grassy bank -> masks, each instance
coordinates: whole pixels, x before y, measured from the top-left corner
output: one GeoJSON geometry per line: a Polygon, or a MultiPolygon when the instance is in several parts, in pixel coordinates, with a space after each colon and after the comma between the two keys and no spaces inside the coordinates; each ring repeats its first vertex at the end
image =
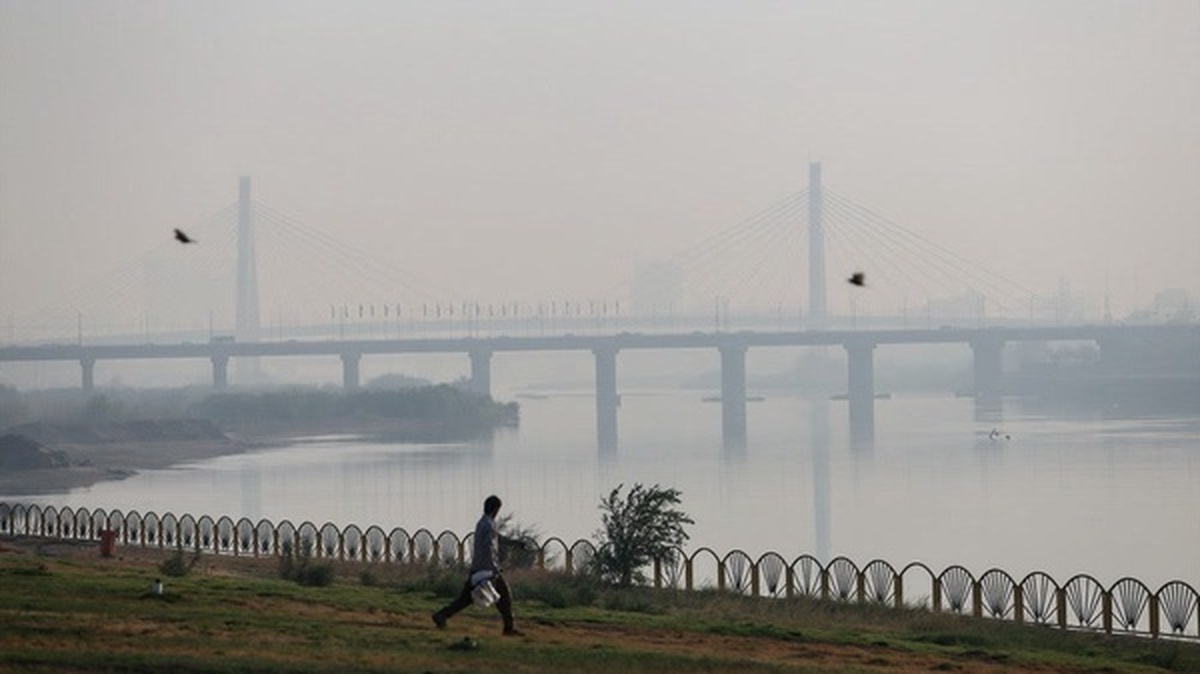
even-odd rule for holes
{"type": "Polygon", "coordinates": [[[198,559],[186,577],[162,576],[159,567],[169,553],[119,548],[117,558],[100,559],[94,546],[0,539],[0,671],[243,672],[589,672],[922,671],[991,672],[1200,671],[1200,645],[1126,637],[1110,637],[928,613],[814,602],[750,599],[721,594],[612,590],[533,572],[512,573],[518,621],[525,637],[502,637],[495,611],[471,608],[453,619],[448,630],[436,631],[428,616],[456,589],[459,574],[412,568],[348,564],[335,567],[332,585],[312,588],[279,578],[279,561],[206,556],[198,559]],[[156,576],[165,582],[162,596],[148,592],[156,576]]]}

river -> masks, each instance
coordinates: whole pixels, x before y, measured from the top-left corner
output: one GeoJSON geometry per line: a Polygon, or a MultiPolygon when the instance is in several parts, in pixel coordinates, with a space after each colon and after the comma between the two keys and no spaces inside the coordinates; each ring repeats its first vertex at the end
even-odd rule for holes
{"type": "Polygon", "coordinates": [[[773,393],[748,404],[748,436],[744,447],[726,447],[721,439],[720,404],[701,400],[708,392],[665,389],[622,390],[618,449],[597,450],[594,400],[590,391],[496,391],[497,399],[521,401],[521,427],[498,431],[490,440],[459,444],[378,444],[345,437],[305,438],[291,445],[140,474],[63,494],[6,499],[60,505],[302,521],[468,532],[487,494],[500,494],[516,523],[562,539],[593,538],[600,525],[599,499],[620,483],[662,484],[682,491],[682,508],[695,519],[688,548],[706,546],[722,554],[738,547],[754,557],[771,550],[791,559],[807,552],[825,560],[843,554],[860,565],[877,558],[899,565],[918,560],[938,570],[957,563],[976,574],[997,567],[1019,577],[1040,570],[1063,582],[1076,573],[1090,573],[1106,584],[1128,575],[1155,587],[1179,579],[1200,587],[1200,416],[1147,419],[1103,418],[1100,414],[1052,415],[1027,411],[1007,400],[1002,421],[977,421],[971,399],[929,394],[898,395],[877,402],[875,440],[867,445],[850,438],[845,401],[773,393]]]}

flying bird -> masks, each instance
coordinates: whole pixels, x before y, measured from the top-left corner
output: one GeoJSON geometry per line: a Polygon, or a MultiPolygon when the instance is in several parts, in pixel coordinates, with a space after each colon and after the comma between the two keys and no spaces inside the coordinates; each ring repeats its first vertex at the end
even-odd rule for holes
{"type": "Polygon", "coordinates": [[[197,241],[189,237],[186,233],[176,227],[174,230],[174,238],[179,242],[183,244],[196,243],[197,241]]]}
{"type": "Polygon", "coordinates": [[[862,272],[854,272],[847,280],[850,284],[861,287],[865,286],[865,274],[862,272]]]}

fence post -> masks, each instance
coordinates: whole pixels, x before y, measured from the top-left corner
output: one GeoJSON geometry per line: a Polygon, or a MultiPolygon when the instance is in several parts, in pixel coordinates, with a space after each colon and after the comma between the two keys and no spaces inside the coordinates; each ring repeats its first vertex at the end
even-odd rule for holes
{"type": "Polygon", "coordinates": [[[786,569],[786,584],[785,593],[786,597],[790,599],[794,597],[794,593],[795,575],[794,568],[789,564],[786,569]]]}
{"type": "Polygon", "coordinates": [[[974,617],[978,618],[982,616],[982,589],[979,581],[975,580],[972,584],[972,609],[974,617]]]}
{"type": "Polygon", "coordinates": [[[1150,633],[1153,638],[1158,638],[1160,635],[1160,620],[1159,616],[1160,602],[1157,593],[1149,596],[1149,603],[1148,607],[1149,611],[1150,633]]]}
{"type": "Polygon", "coordinates": [[[723,560],[718,560],[718,591],[724,591],[726,587],[725,570],[725,564],[723,560]]]}
{"type": "Polygon", "coordinates": [[[693,580],[693,559],[689,557],[685,562],[685,589],[689,591],[693,590],[694,586],[693,580]]]}
{"type": "Polygon", "coordinates": [[[1061,629],[1066,629],[1067,625],[1067,602],[1065,589],[1060,588],[1055,591],[1056,597],[1056,609],[1058,624],[1061,629]]]}
{"type": "Polygon", "coordinates": [[[894,578],[894,587],[895,593],[894,604],[895,608],[899,609],[904,607],[903,590],[903,576],[898,574],[894,578]]]}
{"type": "Polygon", "coordinates": [[[829,600],[829,574],[827,569],[821,567],[820,578],[821,600],[829,600]]]}
{"type": "Polygon", "coordinates": [[[567,575],[573,575],[573,553],[570,547],[567,547],[564,556],[565,570],[567,575]]]}
{"type": "MultiPolygon", "coordinates": [[[[537,553],[537,567],[542,570],[546,569],[545,568],[545,550],[544,546],[539,546],[537,553]]],[[[460,557],[460,563],[462,560],[460,557]]]]}
{"type": "Polygon", "coordinates": [[[942,608],[942,594],[941,579],[935,577],[932,588],[932,596],[933,610],[936,612],[941,612],[942,608]]]}
{"type": "Polygon", "coordinates": [[[1102,616],[1103,628],[1106,634],[1112,634],[1112,598],[1110,592],[1104,591],[1102,595],[1102,616]]]}
{"type": "Polygon", "coordinates": [[[752,596],[757,597],[760,595],[760,573],[758,564],[756,563],[752,566],[751,573],[751,590],[752,596]]]}
{"type": "Polygon", "coordinates": [[[1016,624],[1020,625],[1024,623],[1023,590],[1020,585],[1014,585],[1014,612],[1013,619],[1016,624]]]}
{"type": "Polygon", "coordinates": [[[856,576],[856,599],[859,604],[864,604],[866,600],[865,573],[861,569],[856,576]]]}

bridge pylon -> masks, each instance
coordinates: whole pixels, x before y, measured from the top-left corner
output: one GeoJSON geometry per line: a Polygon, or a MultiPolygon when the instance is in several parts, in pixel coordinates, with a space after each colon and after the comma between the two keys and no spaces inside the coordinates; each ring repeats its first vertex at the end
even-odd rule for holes
{"type": "Polygon", "coordinates": [[[825,250],[823,197],[821,179],[821,163],[815,162],[809,164],[808,209],[809,283],[809,327],[818,329],[826,326],[828,316],[825,263],[825,250]]]}

